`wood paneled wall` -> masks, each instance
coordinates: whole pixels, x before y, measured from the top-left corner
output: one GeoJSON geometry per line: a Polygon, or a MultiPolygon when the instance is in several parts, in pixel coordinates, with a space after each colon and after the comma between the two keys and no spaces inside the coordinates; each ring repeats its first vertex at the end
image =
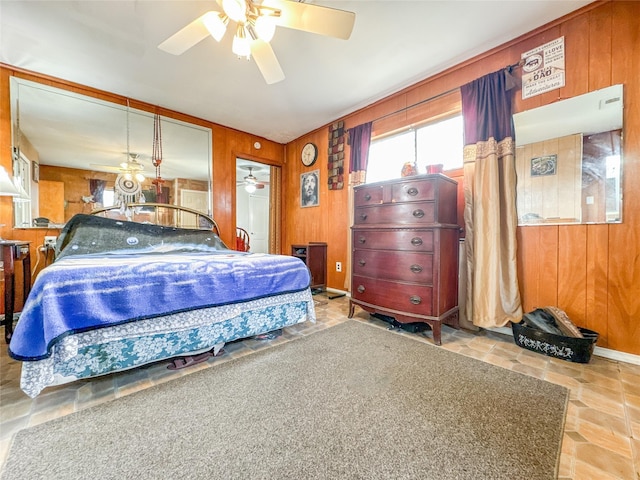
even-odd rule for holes
{"type": "MultiPolygon", "coordinates": [[[[378,135],[384,128],[395,129],[400,117],[407,125],[417,121],[414,108],[394,115],[392,123],[388,115],[431,98],[437,97],[477,78],[519,61],[521,53],[562,36],[566,39],[566,87],[524,100],[517,91],[514,109],[518,112],[616,84],[624,84],[624,118],[623,223],[607,225],[533,226],[518,228],[518,263],[520,286],[525,312],[541,305],[556,305],[565,310],[577,324],[598,331],[601,335],[598,346],[640,355],[640,1],[604,1],[594,3],[574,13],[395,94],[343,118],[347,128],[384,117],[373,125],[378,135]],[[394,124],[383,127],[384,122],[394,124]]],[[[346,261],[346,245],[350,216],[347,210],[347,190],[329,191],[327,187],[327,125],[286,145],[284,197],[286,207],[283,234],[283,249],[294,242],[323,241],[328,242],[328,287],[344,289],[344,275],[335,271],[335,261],[346,261]],[[308,141],[314,141],[320,148],[319,160],[311,169],[319,168],[321,173],[320,206],[312,208],[299,208],[299,174],[310,169],[304,168],[299,159],[301,147],[308,141]]]]}

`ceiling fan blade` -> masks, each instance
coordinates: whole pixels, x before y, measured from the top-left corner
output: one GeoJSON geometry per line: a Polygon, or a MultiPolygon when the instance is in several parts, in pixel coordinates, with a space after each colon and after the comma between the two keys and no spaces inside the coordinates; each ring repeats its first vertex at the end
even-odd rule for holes
{"type": "Polygon", "coordinates": [[[285,76],[270,44],[260,39],[257,39],[251,42],[251,52],[255,61],[267,84],[273,84],[284,80],[285,76]]]}
{"type": "Polygon", "coordinates": [[[107,171],[117,173],[122,173],[122,168],[116,167],[117,166],[106,165],[90,164],[90,168],[102,171],[107,171]]]}
{"type": "Polygon", "coordinates": [[[276,24],[280,26],[347,40],[352,32],[355,20],[355,13],[353,12],[305,3],[285,0],[265,0],[262,4],[281,10],[281,15],[275,18],[276,24]]]}
{"type": "Polygon", "coordinates": [[[158,48],[171,54],[176,55],[180,55],[201,41],[209,35],[209,33],[202,20],[209,12],[207,12],[158,45],[158,48]]]}

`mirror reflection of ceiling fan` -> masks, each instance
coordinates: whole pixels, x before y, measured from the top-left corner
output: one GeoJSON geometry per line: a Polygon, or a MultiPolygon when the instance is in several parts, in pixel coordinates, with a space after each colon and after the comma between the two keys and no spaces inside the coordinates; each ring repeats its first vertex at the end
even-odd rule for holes
{"type": "Polygon", "coordinates": [[[231,50],[239,57],[248,58],[252,55],[267,84],[272,84],[284,80],[285,76],[272,48],[270,42],[278,25],[284,27],[347,40],[350,37],[355,20],[355,13],[296,1],[284,0],[216,0],[222,8],[222,13],[214,10],[207,12],[184,27],[159,45],[158,48],[174,55],[180,55],[210,35],[219,43],[223,37],[230,21],[235,22],[235,33],[231,50]]]}
{"type": "Polygon", "coordinates": [[[257,189],[264,189],[266,184],[269,182],[259,181],[253,174],[253,169],[260,170],[258,167],[248,166],[243,166],[238,167],[249,171],[249,175],[245,176],[243,181],[237,182],[237,186],[242,186],[243,184],[248,193],[253,193],[257,189]]]}
{"type": "Polygon", "coordinates": [[[126,177],[134,178],[139,182],[144,181],[145,177],[143,173],[144,167],[142,163],[138,160],[139,155],[135,153],[129,153],[129,157],[128,160],[121,162],[119,166],[99,165],[92,164],[91,167],[105,171],[113,172],[118,174],[122,174],[126,177]]]}

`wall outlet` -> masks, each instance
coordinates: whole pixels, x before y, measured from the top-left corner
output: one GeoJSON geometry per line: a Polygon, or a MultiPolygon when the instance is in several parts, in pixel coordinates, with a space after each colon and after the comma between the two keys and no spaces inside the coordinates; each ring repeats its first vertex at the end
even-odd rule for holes
{"type": "Polygon", "coordinates": [[[57,238],[56,236],[45,236],[44,239],[44,247],[47,248],[55,248],[56,244],[57,238]]]}
{"type": "Polygon", "coordinates": [[[342,263],[340,262],[336,262],[336,271],[338,272],[342,272],[342,263]]]}

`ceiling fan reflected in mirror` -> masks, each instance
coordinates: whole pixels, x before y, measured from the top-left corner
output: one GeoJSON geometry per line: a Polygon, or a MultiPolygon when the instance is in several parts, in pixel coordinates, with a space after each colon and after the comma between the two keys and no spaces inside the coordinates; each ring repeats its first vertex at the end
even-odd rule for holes
{"type": "Polygon", "coordinates": [[[264,189],[266,184],[268,184],[268,182],[259,181],[253,174],[253,169],[259,170],[258,167],[249,166],[245,165],[246,166],[240,166],[239,168],[249,171],[249,175],[245,176],[243,181],[237,183],[238,187],[244,185],[245,190],[249,193],[253,193],[257,189],[264,189]]]}
{"type": "Polygon", "coordinates": [[[143,173],[144,166],[138,159],[139,155],[135,153],[129,153],[129,158],[118,165],[120,166],[100,165],[92,164],[91,167],[104,171],[108,171],[120,174],[127,179],[135,178],[139,182],[144,181],[145,177],[143,173]]]}
{"type": "Polygon", "coordinates": [[[235,23],[235,32],[231,51],[238,56],[248,58],[252,55],[267,84],[272,84],[284,80],[285,76],[270,43],[277,26],[300,30],[321,35],[329,36],[346,40],[350,37],[355,20],[355,13],[348,11],[288,0],[265,0],[261,1],[243,0],[217,0],[223,12],[213,10],[207,12],[161,43],[158,48],[174,55],[180,55],[210,35],[219,43],[223,37],[231,20],[235,23]]]}

